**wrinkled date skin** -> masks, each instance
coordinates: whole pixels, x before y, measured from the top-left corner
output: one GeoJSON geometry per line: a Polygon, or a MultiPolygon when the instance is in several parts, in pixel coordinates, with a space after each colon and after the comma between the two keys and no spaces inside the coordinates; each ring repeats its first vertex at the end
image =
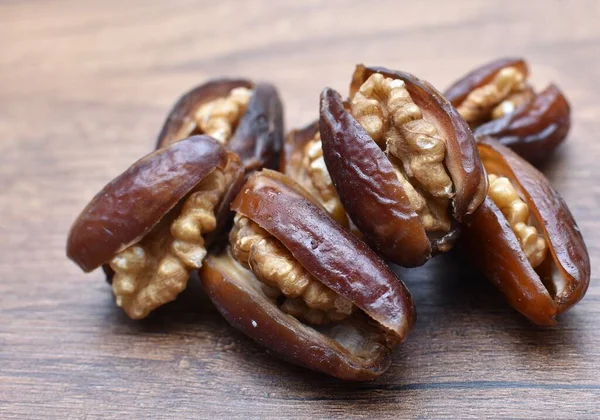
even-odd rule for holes
{"type": "MultiPolygon", "coordinates": [[[[448,101],[432,86],[410,74],[376,67],[358,65],[354,74],[351,86],[349,103],[344,103],[337,92],[327,88],[321,93],[320,126],[325,162],[340,198],[349,216],[373,248],[394,263],[407,267],[423,265],[433,254],[449,250],[458,236],[458,224],[476,209],[485,197],[487,183],[472,134],[468,126],[448,101]],[[358,94],[377,96],[366,87],[374,76],[391,87],[387,99],[390,109],[388,119],[411,114],[402,122],[404,131],[398,138],[413,136],[414,142],[411,146],[397,146],[391,143],[393,133],[383,137],[388,143],[379,145],[358,120],[361,116],[351,111],[358,94]],[[445,227],[431,232],[424,224],[426,220],[418,214],[411,195],[420,192],[422,201],[444,204],[442,210],[438,210],[439,217],[446,220],[445,227]],[[411,177],[406,169],[401,179],[402,164],[393,165],[391,158],[397,162],[402,155],[410,153],[426,163],[414,170],[411,177]],[[445,180],[444,188],[435,192],[435,197],[427,192],[423,186],[429,175],[434,172],[445,180]],[[432,137],[436,142],[435,147],[443,150],[436,158],[435,167],[427,168],[427,159],[432,137]],[[426,132],[414,138],[415,131],[410,127],[414,123],[425,124],[426,132]],[[393,156],[388,152],[393,146],[400,150],[393,156]],[[414,179],[420,176],[424,183],[414,179]],[[407,152],[399,148],[406,147],[407,152]]],[[[375,100],[369,99],[363,109],[369,112],[375,100]]],[[[374,119],[363,119],[368,125],[374,119]]],[[[381,124],[371,124],[376,130],[381,124]]]]}
{"type": "Polygon", "coordinates": [[[102,265],[111,282],[118,306],[122,307],[132,319],[144,318],[155,308],[174,299],[186,286],[191,271],[200,267],[206,253],[206,248],[225,225],[230,216],[229,206],[243,182],[244,170],[239,158],[209,136],[193,136],[160,149],[136,162],[127,170],[104,187],[86,207],[72,225],[67,242],[67,255],[87,273],[102,265]]]}
{"type": "Polygon", "coordinates": [[[237,154],[243,163],[247,174],[264,167],[276,168],[284,140],[283,107],[277,91],[273,85],[266,83],[257,83],[242,79],[217,79],[196,87],[181,97],[173,107],[158,137],[157,148],[164,147],[174,142],[195,134],[206,134],[214,137],[237,154]]]}
{"type": "MultiPolygon", "coordinates": [[[[405,339],[415,320],[415,309],[410,295],[405,286],[365,244],[337,224],[313,199],[308,192],[283,174],[267,170],[252,175],[232,204],[238,221],[242,218],[266,239],[252,242],[254,247],[249,249],[250,269],[241,264],[235,250],[236,244],[243,248],[237,250],[238,254],[248,251],[243,242],[235,242],[244,234],[230,235],[232,246],[221,254],[209,256],[201,272],[201,279],[205,290],[220,312],[231,324],[280,357],[290,362],[346,380],[370,380],[382,374],[390,364],[390,354],[393,348],[405,339]],[[265,240],[276,244],[279,254],[267,259],[266,264],[286,258],[297,272],[302,272],[337,299],[349,302],[353,309],[347,316],[318,325],[311,324],[285,312],[281,300],[284,296],[274,297],[265,291],[261,276],[272,274],[272,270],[253,261],[251,256],[265,240]]],[[[281,275],[289,275],[290,269],[286,268],[281,275]]]]}
{"type": "Polygon", "coordinates": [[[525,60],[516,58],[502,58],[477,68],[453,84],[445,93],[446,98],[464,114],[473,129],[476,138],[491,137],[513,150],[531,163],[540,164],[549,157],[559,144],[565,140],[570,127],[570,105],[557,85],[551,84],[537,94],[526,81],[529,72],[525,60]],[[502,81],[502,71],[511,79],[511,70],[513,77],[518,77],[519,83],[514,83],[512,87],[502,81]],[[478,108],[478,118],[473,117],[473,107],[478,108]],[[464,105],[469,101],[472,106],[464,105]],[[493,87],[496,82],[499,88],[493,87]]]}
{"type": "Polygon", "coordinates": [[[488,279],[500,290],[511,305],[537,325],[555,325],[557,315],[569,309],[583,297],[588,287],[590,276],[590,260],[585,244],[575,221],[566,204],[544,176],[530,164],[509,149],[490,138],[482,138],[478,149],[489,177],[503,177],[506,184],[510,183],[514,189],[512,196],[503,187],[499,199],[495,199],[495,182],[490,181],[490,194],[472,217],[462,236],[471,260],[476,261],[488,279]],[[541,254],[526,255],[525,251],[539,245],[541,241],[541,254]],[[517,209],[522,218],[514,212],[510,208],[517,209]],[[524,222],[516,230],[517,222],[524,222]],[[535,241],[528,240],[533,233],[535,241]]]}

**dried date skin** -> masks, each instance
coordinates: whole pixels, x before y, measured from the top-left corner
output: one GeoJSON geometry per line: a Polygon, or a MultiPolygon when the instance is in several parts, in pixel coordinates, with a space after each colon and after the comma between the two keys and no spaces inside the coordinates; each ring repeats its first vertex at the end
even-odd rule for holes
{"type": "MultiPolygon", "coordinates": [[[[556,85],[552,84],[539,93],[534,93],[530,87],[531,94],[511,112],[507,113],[503,116],[478,124],[473,128],[476,139],[483,137],[491,137],[513,150],[531,163],[540,164],[549,157],[552,153],[565,139],[570,128],[570,106],[565,96],[556,85]]],[[[443,95],[457,108],[462,103],[472,91],[489,83],[501,70],[512,67],[527,77],[529,73],[526,62],[520,58],[501,58],[475,69],[453,84],[443,95]]]]}
{"type": "Polygon", "coordinates": [[[490,198],[473,214],[463,234],[465,246],[490,281],[498,287],[510,304],[537,325],[555,325],[556,316],[573,306],[585,295],[590,280],[590,264],[588,252],[578,227],[565,202],[541,173],[514,152],[490,138],[482,138],[479,148],[487,172],[508,177],[519,189],[533,219],[548,245],[548,252],[540,272],[532,268],[507,220],[490,198]]]}
{"type": "Polygon", "coordinates": [[[228,145],[230,149],[237,153],[246,168],[246,172],[267,168],[277,168],[279,157],[283,147],[284,136],[282,103],[276,90],[272,85],[265,83],[258,83],[255,87],[246,112],[242,117],[228,145]]]}
{"type": "MultiPolygon", "coordinates": [[[[253,275],[230,257],[219,255],[209,255],[201,270],[201,279],[205,292],[224,318],[232,325],[277,356],[286,361],[345,380],[356,381],[373,380],[385,372],[391,363],[390,351],[384,343],[378,343],[379,337],[370,338],[367,334],[355,334],[362,339],[356,343],[369,343],[371,348],[359,349],[347,349],[335,339],[334,330],[325,327],[323,334],[304,324],[292,316],[285,314],[255,286],[251,285],[253,275]]],[[[335,326],[340,330],[352,328],[352,324],[348,322],[341,325],[346,327],[335,326]]],[[[366,327],[359,325],[355,330],[359,332],[366,327]]]]}
{"type": "Polygon", "coordinates": [[[218,79],[196,87],[181,97],[173,107],[159,134],[156,147],[160,148],[186,137],[199,131],[195,118],[196,112],[201,106],[218,99],[226,97],[233,89],[244,88],[252,90],[251,97],[244,113],[235,124],[232,135],[226,142],[227,147],[238,154],[244,164],[247,173],[265,167],[275,168],[283,145],[284,130],[283,123],[283,107],[277,91],[273,85],[266,83],[254,83],[248,80],[240,79],[218,79]]]}
{"type": "Polygon", "coordinates": [[[389,366],[391,349],[405,338],[414,323],[415,311],[409,292],[384,263],[363,243],[336,223],[322,208],[314,204],[309,193],[287,177],[277,172],[265,170],[250,177],[232,205],[233,209],[256,223],[279,241],[314,278],[362,310],[343,321],[314,329],[287,315],[262,293],[258,281],[250,271],[244,269],[230,254],[211,255],[202,269],[202,281],[208,295],[228,321],[254,339],[288,361],[347,380],[366,380],[375,378],[389,366]]]}

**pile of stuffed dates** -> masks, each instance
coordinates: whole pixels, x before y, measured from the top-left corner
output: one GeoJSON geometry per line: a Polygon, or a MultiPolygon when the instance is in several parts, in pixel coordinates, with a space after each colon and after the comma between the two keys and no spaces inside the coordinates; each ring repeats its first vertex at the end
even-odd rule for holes
{"type": "Polygon", "coordinates": [[[67,255],[86,272],[102,267],[117,304],[131,319],[146,319],[154,310],[176,299],[190,281],[199,281],[210,300],[229,323],[284,360],[346,380],[372,380],[389,368],[395,348],[406,339],[416,320],[416,308],[409,291],[389,266],[417,267],[457,246],[469,254],[487,279],[497,287],[509,304],[538,326],[554,325],[557,317],[584,296],[590,279],[590,262],[585,243],[565,202],[537,168],[566,137],[570,124],[570,105],[555,84],[538,93],[528,81],[529,68],[523,59],[500,59],[471,71],[443,93],[412,74],[380,67],[356,66],[347,95],[325,87],[319,97],[319,113],[308,126],[284,134],[282,102],[274,85],[242,79],[216,79],[194,88],[179,98],[165,121],[154,149],[106,185],[90,202],[73,223],[67,241],[67,255]]]}

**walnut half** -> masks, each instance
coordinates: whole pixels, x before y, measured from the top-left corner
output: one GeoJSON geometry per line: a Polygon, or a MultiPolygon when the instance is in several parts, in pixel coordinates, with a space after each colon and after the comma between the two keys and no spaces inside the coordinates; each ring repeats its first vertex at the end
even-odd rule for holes
{"type": "MultiPolygon", "coordinates": [[[[331,215],[334,220],[344,227],[353,229],[350,221],[336,191],[324,160],[321,139],[317,122],[313,122],[305,127],[293,130],[286,136],[284,151],[280,164],[279,170],[293,179],[313,195],[316,201],[331,215]]],[[[353,233],[359,233],[354,227],[353,233]]]]}
{"type": "Polygon", "coordinates": [[[241,117],[246,111],[252,92],[249,88],[239,87],[233,89],[225,98],[218,98],[202,105],[195,113],[198,129],[203,133],[211,136],[223,144],[225,144],[229,141],[238,122],[241,117]]]}
{"type": "Polygon", "coordinates": [[[473,90],[457,108],[458,111],[469,124],[476,125],[487,120],[500,118],[507,114],[514,112],[517,106],[532,98],[533,94],[530,88],[529,89],[525,82],[526,75],[516,67],[505,67],[498,72],[490,82],[473,90]]]}

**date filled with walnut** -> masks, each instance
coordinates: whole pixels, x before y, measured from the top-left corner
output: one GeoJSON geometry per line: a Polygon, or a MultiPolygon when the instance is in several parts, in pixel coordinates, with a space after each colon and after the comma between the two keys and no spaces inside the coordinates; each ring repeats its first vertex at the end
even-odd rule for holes
{"type": "Polygon", "coordinates": [[[193,136],[160,149],[138,161],[102,189],[83,210],[71,227],[67,244],[67,255],[87,273],[104,264],[109,265],[110,279],[116,303],[134,320],[144,318],[154,309],[173,300],[186,287],[191,271],[201,266],[208,246],[225,226],[230,214],[229,205],[243,182],[244,170],[239,158],[211,137],[205,136],[193,136]]]}
{"type": "Polygon", "coordinates": [[[470,257],[478,265],[489,280],[500,290],[511,305],[533,322],[540,325],[552,325],[556,323],[556,316],[570,308],[583,297],[588,287],[590,278],[590,262],[588,252],[578,227],[565,202],[541,173],[511,150],[490,138],[481,138],[478,148],[489,179],[489,187],[487,199],[475,212],[464,230],[463,240],[470,257]]]}
{"type": "Polygon", "coordinates": [[[472,71],[457,81],[445,92],[445,96],[456,108],[473,129],[476,138],[491,137],[513,150],[532,163],[540,163],[549,157],[556,147],[564,141],[570,127],[570,105],[562,92],[555,84],[551,84],[540,92],[536,92],[528,81],[529,69],[524,59],[514,58],[502,58],[484,65],[472,71]]]}
{"type": "Polygon", "coordinates": [[[231,324],[268,349],[288,361],[347,380],[364,380],[373,379],[383,373],[390,364],[390,355],[395,346],[405,339],[415,320],[415,308],[408,290],[379,257],[362,242],[333,220],[309,193],[285,175],[268,169],[251,176],[231,206],[236,213],[234,227],[231,232],[229,247],[221,253],[209,256],[201,271],[201,278],[205,291],[221,313],[231,324]]]}
{"type": "Polygon", "coordinates": [[[346,103],[336,91],[327,88],[321,93],[320,114],[320,133],[324,158],[329,174],[345,210],[372,247],[392,262],[407,267],[423,265],[434,253],[449,251],[459,235],[459,224],[478,207],[485,197],[487,183],[472,134],[468,126],[451,104],[431,85],[407,73],[380,68],[358,65],[355,71],[350,90],[350,97],[346,103]]]}

